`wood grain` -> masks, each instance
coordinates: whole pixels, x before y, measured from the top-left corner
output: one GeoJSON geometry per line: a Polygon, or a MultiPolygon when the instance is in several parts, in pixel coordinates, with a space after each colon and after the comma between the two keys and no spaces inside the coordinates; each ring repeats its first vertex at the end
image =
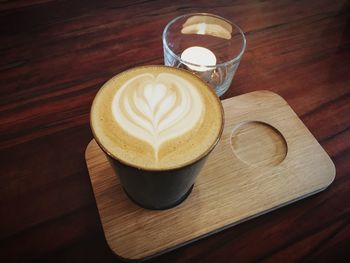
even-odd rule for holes
{"type": "Polygon", "coordinates": [[[236,22],[246,33],[248,46],[226,98],[256,90],[268,89],[282,95],[332,158],[337,170],[337,176],[330,189],[318,195],[232,228],[210,237],[154,259],[154,262],[222,262],[280,261],[282,257],[287,261],[335,261],[347,257],[350,244],[349,218],[350,214],[350,69],[350,4],[348,0],[263,1],[257,0],[171,1],[123,0],[119,1],[37,0],[17,0],[0,2],[0,196],[0,254],[2,260],[15,262],[32,261],[58,262],[71,261],[114,262],[118,261],[105,242],[84,158],[84,151],[92,137],[88,120],[90,105],[99,87],[112,76],[130,67],[145,64],[163,64],[160,33],[167,22],[176,16],[195,11],[215,13],[236,22]]]}
{"type": "Polygon", "coordinates": [[[209,157],[196,182],[191,194],[186,200],[175,208],[159,211],[143,209],[129,200],[106,157],[93,139],[89,144],[86,151],[86,160],[97,205],[108,245],[120,257],[127,260],[144,260],[232,226],[323,190],[333,182],[335,174],[335,168],[330,158],[303,124],[284,99],[274,93],[266,91],[257,91],[222,101],[225,113],[225,125],[221,140],[209,157]]]}

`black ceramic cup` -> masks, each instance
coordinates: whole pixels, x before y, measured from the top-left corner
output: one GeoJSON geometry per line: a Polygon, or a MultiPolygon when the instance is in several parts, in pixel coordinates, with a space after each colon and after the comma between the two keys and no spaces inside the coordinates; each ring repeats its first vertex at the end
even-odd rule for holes
{"type": "MultiPolygon", "coordinates": [[[[170,169],[160,169],[156,170],[142,168],[134,164],[126,163],[109,152],[104,146],[99,138],[94,131],[94,125],[92,125],[92,129],[96,141],[107,157],[116,174],[119,178],[122,186],[125,192],[132,201],[145,208],[159,210],[173,207],[184,201],[191,191],[195,181],[196,177],[203,166],[208,156],[217,144],[221,136],[224,124],[223,115],[223,108],[220,101],[212,89],[208,86],[208,92],[211,92],[220,108],[219,116],[221,125],[216,138],[208,148],[192,162],[188,162],[181,166],[170,169]]],[[[198,78],[198,81],[203,82],[199,78],[193,75],[194,78],[198,78]]],[[[184,72],[184,70],[176,69],[172,69],[184,72]]],[[[182,74],[191,74],[187,72],[182,74]]]]}

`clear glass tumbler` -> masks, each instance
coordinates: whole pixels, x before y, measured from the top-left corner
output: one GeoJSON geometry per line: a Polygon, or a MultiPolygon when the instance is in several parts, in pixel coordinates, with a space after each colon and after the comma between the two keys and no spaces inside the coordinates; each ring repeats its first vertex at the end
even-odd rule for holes
{"type": "Polygon", "coordinates": [[[177,17],[169,22],[164,29],[162,37],[164,53],[164,65],[188,69],[200,77],[214,88],[218,96],[222,95],[228,90],[246,47],[246,39],[242,30],[235,24],[221,17],[212,14],[204,13],[193,13],[177,17]]]}

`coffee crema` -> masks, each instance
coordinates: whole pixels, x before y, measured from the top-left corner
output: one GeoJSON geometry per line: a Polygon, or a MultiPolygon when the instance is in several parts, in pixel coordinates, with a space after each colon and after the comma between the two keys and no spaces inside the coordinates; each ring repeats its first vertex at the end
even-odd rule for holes
{"type": "Polygon", "coordinates": [[[126,71],[116,76],[103,85],[94,100],[91,111],[91,126],[98,144],[112,157],[131,166],[148,170],[160,170],[177,168],[193,162],[199,159],[214,147],[222,131],[223,121],[223,113],[221,103],[212,90],[204,82],[194,75],[186,71],[164,66],[143,66],[126,71]]]}

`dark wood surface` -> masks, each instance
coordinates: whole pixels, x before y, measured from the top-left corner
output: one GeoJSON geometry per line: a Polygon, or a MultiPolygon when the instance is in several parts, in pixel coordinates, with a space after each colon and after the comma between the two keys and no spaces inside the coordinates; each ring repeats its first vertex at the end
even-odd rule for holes
{"type": "Polygon", "coordinates": [[[350,2],[330,0],[288,1],[262,1],[252,0],[230,1],[140,1],[17,0],[13,1],[1,1],[0,8],[0,209],[0,262],[36,261],[51,262],[119,262],[118,258],[109,250],[104,238],[84,158],[84,151],[92,136],[89,126],[89,109],[94,96],[101,85],[116,73],[137,65],[163,63],[161,31],[169,20],[181,14],[198,11],[215,13],[238,23],[246,33],[248,45],[230,90],[223,98],[263,89],[274,91],[284,97],[329,154],[336,165],[337,175],[331,187],[324,192],[153,259],[154,262],[245,262],[258,261],[279,262],[294,261],[329,262],[346,261],[350,256],[350,15],[350,2]]]}

